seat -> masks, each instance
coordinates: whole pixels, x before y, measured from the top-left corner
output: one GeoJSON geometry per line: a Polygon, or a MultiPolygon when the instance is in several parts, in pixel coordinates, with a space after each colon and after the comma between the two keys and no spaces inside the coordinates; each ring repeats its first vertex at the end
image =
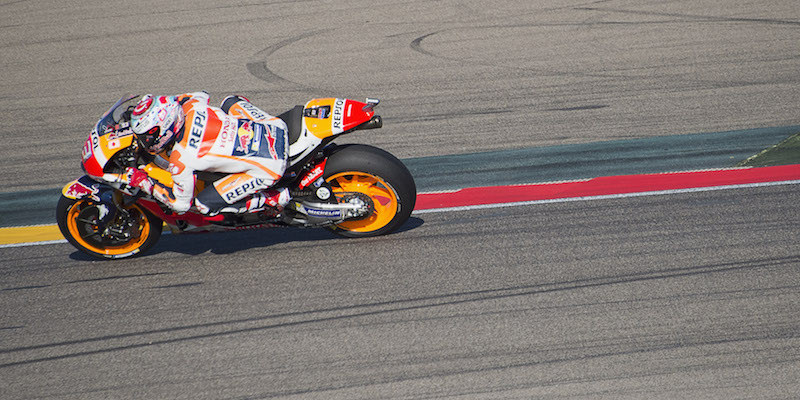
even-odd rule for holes
{"type": "Polygon", "coordinates": [[[277,116],[286,123],[288,130],[288,140],[290,146],[298,140],[302,132],[302,120],[304,107],[301,105],[297,105],[291,109],[277,116]]]}

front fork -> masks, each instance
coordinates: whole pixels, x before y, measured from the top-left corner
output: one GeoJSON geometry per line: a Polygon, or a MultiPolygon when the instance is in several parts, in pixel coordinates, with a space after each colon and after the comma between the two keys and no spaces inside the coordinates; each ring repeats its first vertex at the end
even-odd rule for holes
{"type": "MultiPolygon", "coordinates": [[[[121,192],[106,183],[95,181],[86,175],[67,184],[62,191],[62,196],[75,200],[81,200],[85,199],[94,202],[94,206],[97,210],[97,218],[91,223],[96,227],[97,231],[104,240],[123,241],[129,240],[137,230],[132,222],[132,217],[129,211],[122,205],[126,202],[121,192]]],[[[135,197],[130,200],[135,201],[135,197]]]]}

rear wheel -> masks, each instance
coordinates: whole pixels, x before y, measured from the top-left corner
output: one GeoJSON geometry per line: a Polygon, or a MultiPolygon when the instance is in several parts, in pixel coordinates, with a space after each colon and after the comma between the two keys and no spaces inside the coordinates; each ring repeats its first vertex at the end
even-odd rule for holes
{"type": "Polygon", "coordinates": [[[61,196],[57,206],[57,220],[59,228],[66,239],[79,250],[93,257],[113,259],[125,258],[140,254],[153,246],[159,238],[162,230],[163,222],[136,204],[126,207],[127,215],[120,212],[109,222],[106,229],[101,229],[99,222],[105,212],[113,212],[117,210],[105,210],[102,204],[91,199],[87,198],[76,200],[61,196]]]}
{"type": "Polygon", "coordinates": [[[416,198],[416,188],[413,178],[408,170],[402,162],[386,151],[371,146],[361,145],[350,145],[336,148],[326,163],[324,178],[330,184],[334,194],[341,203],[355,197],[368,203],[370,212],[367,216],[342,222],[329,228],[335,233],[348,237],[367,237],[388,234],[403,225],[408,219],[414,207],[416,198]]]}

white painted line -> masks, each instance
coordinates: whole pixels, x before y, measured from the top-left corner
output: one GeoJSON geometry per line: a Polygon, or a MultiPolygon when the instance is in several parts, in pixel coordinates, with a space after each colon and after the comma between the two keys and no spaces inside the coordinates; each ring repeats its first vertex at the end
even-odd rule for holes
{"type": "Polygon", "coordinates": [[[67,243],[67,240],[61,239],[62,240],[57,240],[37,242],[18,243],[10,244],[6,244],[0,245],[0,249],[7,248],[24,247],[40,245],[59,244],[63,243],[67,243]]]}

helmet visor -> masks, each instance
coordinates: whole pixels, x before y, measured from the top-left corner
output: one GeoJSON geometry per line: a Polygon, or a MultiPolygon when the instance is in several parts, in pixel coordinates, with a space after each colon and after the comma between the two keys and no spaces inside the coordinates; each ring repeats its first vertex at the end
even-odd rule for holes
{"type": "Polygon", "coordinates": [[[161,129],[159,126],[154,126],[146,132],[138,135],[139,140],[144,148],[149,151],[153,150],[152,148],[158,141],[160,135],[161,129]]]}

